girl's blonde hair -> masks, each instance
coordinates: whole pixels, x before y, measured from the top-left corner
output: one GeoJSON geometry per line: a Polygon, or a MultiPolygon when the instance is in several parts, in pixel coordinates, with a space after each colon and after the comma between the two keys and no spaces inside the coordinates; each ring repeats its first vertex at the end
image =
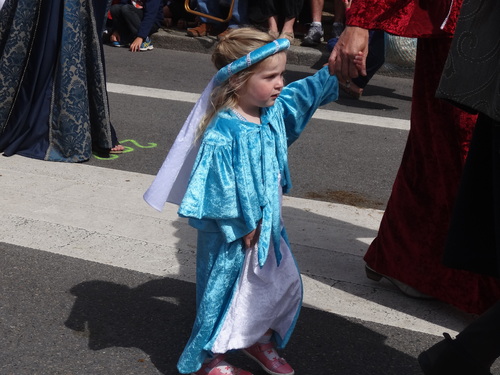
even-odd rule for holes
{"type": "MultiPolygon", "coordinates": [[[[258,48],[272,42],[275,38],[267,33],[251,27],[233,29],[222,38],[216,46],[212,56],[212,61],[216,68],[220,69],[232,62],[258,48]]],[[[211,101],[210,106],[200,124],[198,130],[198,138],[202,135],[210,122],[218,111],[223,108],[234,108],[238,102],[237,91],[245,84],[261,62],[259,62],[230,77],[231,78],[220,85],[215,87],[211,94],[211,101]]]]}

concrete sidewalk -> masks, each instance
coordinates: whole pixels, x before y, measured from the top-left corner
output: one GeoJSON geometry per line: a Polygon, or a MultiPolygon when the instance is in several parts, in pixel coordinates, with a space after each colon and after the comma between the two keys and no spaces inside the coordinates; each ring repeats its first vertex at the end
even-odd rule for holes
{"type": "MultiPolygon", "coordinates": [[[[0,205],[2,209],[0,220],[0,242],[91,261],[158,276],[194,282],[196,233],[185,221],[177,217],[176,206],[167,204],[163,212],[156,212],[143,201],[142,196],[155,176],[96,167],[84,164],[46,162],[17,156],[0,158],[0,205]]],[[[302,272],[305,289],[305,305],[326,312],[439,336],[443,331],[458,332],[472,317],[437,301],[414,300],[403,296],[388,282],[377,283],[365,278],[362,258],[368,245],[376,234],[382,211],[288,197],[284,198],[284,217],[294,252],[302,272]]]]}

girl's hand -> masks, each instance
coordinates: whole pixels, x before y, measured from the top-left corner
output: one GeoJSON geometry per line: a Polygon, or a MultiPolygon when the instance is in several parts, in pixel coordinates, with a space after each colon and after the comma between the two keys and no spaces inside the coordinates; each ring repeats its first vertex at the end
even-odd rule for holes
{"type": "Polygon", "coordinates": [[[357,54],[354,59],[354,64],[360,72],[361,71],[362,71],[365,66],[365,60],[366,60],[362,52],[358,52],[358,56],[357,54]]]}
{"type": "Polygon", "coordinates": [[[243,237],[244,244],[246,249],[249,249],[255,246],[259,239],[260,233],[260,228],[261,228],[260,224],[259,224],[256,229],[255,229],[243,237]]]}

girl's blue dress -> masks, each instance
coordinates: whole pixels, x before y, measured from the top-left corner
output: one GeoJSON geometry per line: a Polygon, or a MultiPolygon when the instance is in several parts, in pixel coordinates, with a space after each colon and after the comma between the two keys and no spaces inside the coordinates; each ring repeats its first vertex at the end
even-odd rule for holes
{"type": "Polygon", "coordinates": [[[261,125],[245,121],[230,109],[221,110],[209,125],[203,137],[187,190],[178,211],[181,216],[189,218],[190,225],[198,230],[197,269],[197,314],[191,336],[178,363],[180,373],[190,373],[198,370],[209,352],[223,353],[228,350],[245,348],[252,345],[270,328],[274,330],[274,339],[279,347],[284,347],[292,332],[301,306],[302,288],[299,272],[289,248],[289,243],[281,219],[281,192],[287,193],[291,187],[287,156],[287,149],[299,136],[318,107],[336,99],[338,95],[338,80],[325,67],[314,75],[287,85],[272,107],[261,109],[261,125]],[[253,249],[245,250],[242,237],[256,228],[261,222],[261,232],[258,245],[253,249]]]}

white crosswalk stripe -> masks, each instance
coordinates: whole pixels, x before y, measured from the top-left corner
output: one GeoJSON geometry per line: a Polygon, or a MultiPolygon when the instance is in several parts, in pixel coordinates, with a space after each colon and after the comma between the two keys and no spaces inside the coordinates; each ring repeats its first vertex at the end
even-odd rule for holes
{"type": "MultiPolygon", "coordinates": [[[[331,121],[344,122],[361,125],[405,130],[409,130],[409,120],[405,120],[379,116],[374,116],[338,111],[319,109],[314,113],[313,118],[318,119],[331,121]]],[[[115,93],[160,99],[193,103],[197,101],[200,95],[193,93],[170,90],[152,88],[148,87],[135,86],[113,83],[107,83],[108,92],[115,93]]]]}
{"type": "MultiPolygon", "coordinates": [[[[16,156],[3,159],[0,165],[0,205],[2,212],[0,219],[0,242],[22,246],[156,275],[194,282],[195,231],[176,216],[176,206],[168,205],[162,213],[156,212],[143,201],[142,196],[154,177],[149,175],[74,163],[52,163],[16,156]]],[[[367,279],[364,274],[362,257],[367,247],[377,230],[382,211],[290,197],[284,197],[284,217],[288,227],[293,250],[303,275],[305,290],[305,305],[344,316],[440,336],[443,331],[457,332],[470,320],[469,316],[437,301],[425,301],[410,299],[401,295],[388,283],[376,283],[367,279]]]]}

